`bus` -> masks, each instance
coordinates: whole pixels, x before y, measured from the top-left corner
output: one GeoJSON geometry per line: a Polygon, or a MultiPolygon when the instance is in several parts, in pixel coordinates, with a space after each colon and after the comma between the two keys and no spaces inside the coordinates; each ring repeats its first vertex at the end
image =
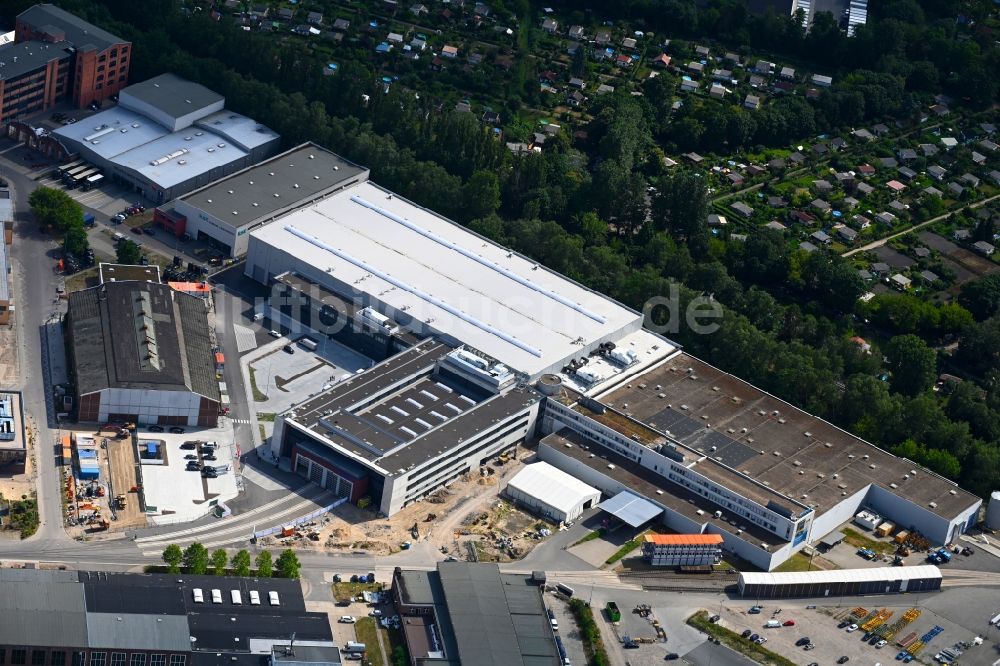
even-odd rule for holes
{"type": "Polygon", "coordinates": [[[60,176],[61,176],[70,170],[85,165],[84,160],[80,159],[67,164],[61,165],[57,167],[57,170],[60,176]]]}
{"type": "Polygon", "coordinates": [[[99,169],[91,167],[71,177],[70,186],[73,187],[78,187],[84,183],[85,183],[88,178],[98,173],[99,169]]]}
{"type": "Polygon", "coordinates": [[[84,190],[89,190],[95,187],[99,187],[103,182],[104,176],[99,172],[87,178],[82,184],[84,190]]]}

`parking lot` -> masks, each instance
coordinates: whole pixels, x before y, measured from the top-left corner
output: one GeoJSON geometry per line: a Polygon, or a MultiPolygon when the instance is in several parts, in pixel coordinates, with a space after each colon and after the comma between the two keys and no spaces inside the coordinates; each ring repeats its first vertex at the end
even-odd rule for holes
{"type": "Polygon", "coordinates": [[[138,433],[140,460],[149,442],[157,448],[162,465],[142,459],[141,472],[147,510],[155,506],[155,512],[149,511],[148,519],[156,525],[193,520],[209,512],[212,499],[223,502],[238,495],[237,472],[234,468],[235,446],[232,429],[228,427],[217,427],[212,429],[198,429],[186,428],[183,434],[142,430],[138,433]],[[219,473],[218,478],[205,478],[197,471],[188,471],[186,456],[195,456],[206,466],[229,467],[228,471],[219,473]],[[200,450],[181,448],[185,441],[215,441],[218,445],[214,453],[216,461],[202,461],[200,450]]]}
{"type": "MultiPolygon", "coordinates": [[[[575,666],[584,666],[587,662],[580,632],[567,600],[553,593],[548,593],[543,596],[546,608],[551,609],[558,623],[558,629],[557,633],[566,651],[571,664],[575,666]]],[[[594,617],[599,623],[601,618],[594,617]]]]}

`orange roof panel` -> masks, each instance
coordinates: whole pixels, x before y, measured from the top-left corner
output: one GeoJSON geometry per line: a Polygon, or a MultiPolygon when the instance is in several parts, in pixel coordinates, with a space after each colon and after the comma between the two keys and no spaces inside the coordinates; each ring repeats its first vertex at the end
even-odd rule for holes
{"type": "Polygon", "coordinates": [[[657,545],[721,545],[723,542],[723,536],[716,534],[681,534],[671,535],[655,534],[655,535],[645,535],[645,542],[657,545]]]}
{"type": "Polygon", "coordinates": [[[197,282],[168,282],[169,286],[178,291],[201,293],[206,293],[211,291],[211,287],[207,283],[197,282]]]}

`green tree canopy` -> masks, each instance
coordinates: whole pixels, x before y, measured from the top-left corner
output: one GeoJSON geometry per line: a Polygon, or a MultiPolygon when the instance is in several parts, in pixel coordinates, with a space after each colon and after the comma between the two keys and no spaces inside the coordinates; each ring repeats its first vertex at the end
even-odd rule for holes
{"type": "Polygon", "coordinates": [[[273,575],[273,567],[272,556],[270,552],[266,550],[262,550],[257,556],[255,560],[256,573],[258,577],[268,578],[273,575]]]}
{"type": "Polygon", "coordinates": [[[61,190],[42,186],[34,190],[29,197],[29,204],[36,221],[43,230],[64,233],[73,228],[82,228],[83,222],[83,214],[82,207],[65,192],[61,190]]]}
{"type": "Polygon", "coordinates": [[[278,574],[281,578],[298,579],[300,576],[300,564],[296,554],[292,549],[286,549],[279,557],[276,563],[278,574]]]}
{"type": "Polygon", "coordinates": [[[86,231],[81,227],[72,227],[65,232],[63,243],[63,248],[66,253],[78,256],[84,255],[89,247],[88,237],[86,231]]]}
{"type": "Polygon", "coordinates": [[[226,569],[229,559],[228,555],[224,549],[216,549],[211,556],[211,563],[214,575],[221,576],[226,573],[226,569]]]}
{"type": "Polygon", "coordinates": [[[959,298],[959,302],[972,313],[976,320],[981,321],[994,316],[1000,309],[1000,273],[994,273],[963,284],[959,298]]]}
{"type": "Polygon", "coordinates": [[[894,337],[890,340],[885,350],[889,368],[892,372],[891,386],[894,391],[909,396],[915,396],[929,389],[933,384],[937,375],[937,353],[916,335],[908,334],[894,337]]]}
{"type": "Polygon", "coordinates": [[[209,563],[209,555],[208,551],[203,545],[198,542],[193,542],[184,550],[183,557],[184,566],[188,573],[196,575],[204,575],[207,571],[209,563]]]}
{"type": "Polygon", "coordinates": [[[231,568],[235,576],[246,577],[251,574],[251,565],[252,561],[249,553],[246,549],[242,549],[233,555],[231,562],[231,568]]]}
{"type": "Polygon", "coordinates": [[[168,573],[175,574],[180,573],[180,566],[184,559],[184,553],[177,544],[171,544],[165,548],[162,555],[162,559],[168,568],[168,573]]]}
{"type": "Polygon", "coordinates": [[[116,256],[118,264],[139,264],[141,260],[141,252],[139,247],[135,242],[126,239],[118,243],[116,250],[116,256]]]}

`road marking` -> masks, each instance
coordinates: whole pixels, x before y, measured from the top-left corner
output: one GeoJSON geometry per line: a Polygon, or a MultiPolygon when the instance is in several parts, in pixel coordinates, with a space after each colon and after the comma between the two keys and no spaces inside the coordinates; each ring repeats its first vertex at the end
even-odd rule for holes
{"type": "Polygon", "coordinates": [[[233,328],[236,338],[237,349],[240,354],[257,348],[256,337],[253,330],[244,326],[234,324],[233,328]]]}
{"type": "Polygon", "coordinates": [[[248,419],[231,419],[232,424],[249,424],[252,422],[248,419]]]}

